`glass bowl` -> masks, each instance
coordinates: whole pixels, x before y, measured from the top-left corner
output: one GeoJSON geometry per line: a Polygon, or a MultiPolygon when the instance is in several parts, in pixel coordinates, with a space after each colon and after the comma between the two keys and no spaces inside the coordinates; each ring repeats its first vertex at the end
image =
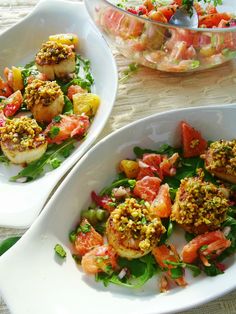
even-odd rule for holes
{"type": "MultiPolygon", "coordinates": [[[[118,7],[114,4],[115,0],[85,0],[86,8],[96,25],[105,36],[122,54],[133,62],[155,69],[168,72],[192,72],[207,69],[221,64],[236,57],[236,27],[220,28],[186,28],[158,22],[139,16],[133,14],[118,7]]],[[[236,1],[228,0],[223,0],[224,5],[217,8],[221,12],[236,12],[236,1]]]]}

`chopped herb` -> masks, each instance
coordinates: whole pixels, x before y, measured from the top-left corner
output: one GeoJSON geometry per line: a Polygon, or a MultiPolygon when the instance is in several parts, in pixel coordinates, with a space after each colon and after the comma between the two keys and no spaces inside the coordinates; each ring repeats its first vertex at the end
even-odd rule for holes
{"type": "Polygon", "coordinates": [[[76,230],[75,232],[74,230],[70,232],[69,237],[70,242],[74,243],[76,239],[76,230]]]}
{"type": "Polygon", "coordinates": [[[53,121],[57,123],[58,122],[60,122],[62,118],[60,117],[62,116],[55,116],[53,119],[53,121]]]}
{"type": "Polygon", "coordinates": [[[64,102],[63,113],[66,114],[71,114],[75,113],[73,111],[73,104],[67,96],[64,96],[64,102]]]}
{"type": "Polygon", "coordinates": [[[125,179],[121,179],[113,182],[110,186],[104,188],[99,194],[101,196],[106,195],[110,195],[113,189],[120,186],[129,187],[132,189],[135,187],[136,181],[137,180],[133,180],[126,178],[125,179]]]}
{"type": "Polygon", "coordinates": [[[56,137],[59,133],[60,132],[60,128],[56,126],[52,126],[48,134],[50,135],[48,136],[52,139],[56,137]]]}
{"type": "Polygon", "coordinates": [[[14,182],[21,178],[26,178],[25,182],[33,180],[37,178],[42,175],[45,170],[47,165],[51,166],[52,169],[61,162],[63,161],[63,159],[69,156],[75,147],[74,144],[77,141],[74,139],[70,139],[58,145],[59,144],[54,144],[50,145],[44,155],[39,159],[28,164],[24,169],[20,171],[17,175],[10,178],[11,181],[14,182]]]}
{"type": "Polygon", "coordinates": [[[64,258],[62,259],[66,258],[66,252],[62,246],[63,245],[57,244],[56,244],[54,248],[55,253],[61,258],[64,258]]]}
{"type": "Polygon", "coordinates": [[[211,277],[219,275],[224,273],[221,269],[216,266],[218,265],[213,262],[212,261],[210,266],[203,266],[203,270],[206,274],[207,276],[211,276],[211,277]]]}
{"type": "Polygon", "coordinates": [[[91,228],[91,225],[90,224],[86,224],[84,225],[80,225],[77,229],[78,234],[79,232],[86,233],[90,232],[91,228]]]}
{"type": "Polygon", "coordinates": [[[177,279],[183,277],[183,269],[181,267],[178,267],[170,269],[171,277],[173,279],[177,279]]]}

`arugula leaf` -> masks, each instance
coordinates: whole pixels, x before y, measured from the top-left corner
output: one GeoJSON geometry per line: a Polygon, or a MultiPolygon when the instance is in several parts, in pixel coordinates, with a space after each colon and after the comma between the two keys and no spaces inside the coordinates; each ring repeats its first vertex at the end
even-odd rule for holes
{"type": "Polygon", "coordinates": [[[213,263],[212,261],[210,266],[203,266],[203,270],[206,274],[208,276],[212,276],[210,277],[216,276],[220,274],[221,274],[225,273],[220,269],[217,266],[214,262],[213,263]]]}
{"type": "Polygon", "coordinates": [[[154,257],[150,254],[138,259],[128,260],[124,258],[119,258],[118,263],[121,268],[128,268],[128,274],[122,279],[118,278],[118,273],[114,272],[111,274],[100,273],[96,275],[96,281],[102,281],[105,286],[111,283],[122,286],[132,288],[139,288],[145,284],[153,275],[157,273],[159,269],[155,261],[154,257]]]}
{"type": "Polygon", "coordinates": [[[68,88],[72,85],[78,85],[89,92],[91,91],[91,87],[94,83],[94,79],[91,73],[90,62],[89,60],[82,57],[81,55],[77,54],[76,57],[76,65],[74,74],[74,78],[68,82],[62,81],[64,80],[57,79],[57,83],[60,85],[61,89],[64,94],[67,94],[68,88]]]}
{"type": "Polygon", "coordinates": [[[11,237],[4,240],[0,243],[0,256],[2,255],[16,243],[21,237],[19,236],[14,236],[16,237],[11,237]]]}
{"type": "Polygon", "coordinates": [[[217,261],[222,261],[227,257],[235,253],[236,251],[236,219],[230,216],[229,215],[222,225],[222,227],[230,227],[230,231],[228,235],[226,236],[231,242],[231,246],[226,249],[225,249],[221,255],[217,257],[217,261]]]}
{"type": "Polygon", "coordinates": [[[4,163],[9,163],[9,161],[7,157],[3,154],[1,150],[0,151],[0,164],[1,162],[4,163]]]}
{"type": "Polygon", "coordinates": [[[58,145],[59,144],[54,144],[50,145],[45,153],[41,158],[37,160],[32,162],[15,176],[11,177],[9,181],[15,182],[19,179],[22,178],[26,178],[26,182],[29,181],[33,180],[40,176],[44,172],[47,165],[51,166],[54,169],[58,167],[61,163],[63,159],[69,156],[74,148],[74,143],[77,141],[74,139],[70,139],[58,145]]]}
{"type": "Polygon", "coordinates": [[[165,263],[165,264],[174,266],[183,268],[187,268],[192,271],[192,273],[194,277],[198,276],[201,272],[201,269],[197,266],[193,264],[186,263],[180,262],[175,262],[167,260],[163,262],[165,263]]]}
{"type": "Polygon", "coordinates": [[[162,223],[166,229],[166,231],[163,235],[162,233],[159,243],[159,244],[163,244],[169,239],[173,232],[174,228],[174,222],[173,222],[169,219],[162,219],[162,223]]]}
{"type": "Polygon", "coordinates": [[[73,111],[73,104],[67,96],[64,96],[64,101],[63,114],[71,114],[75,113],[73,111]]]}
{"type": "Polygon", "coordinates": [[[136,180],[128,179],[129,178],[125,178],[120,180],[115,181],[109,186],[104,188],[99,194],[100,196],[107,195],[111,194],[112,189],[120,186],[129,187],[132,189],[133,189],[136,183],[136,180]]]}

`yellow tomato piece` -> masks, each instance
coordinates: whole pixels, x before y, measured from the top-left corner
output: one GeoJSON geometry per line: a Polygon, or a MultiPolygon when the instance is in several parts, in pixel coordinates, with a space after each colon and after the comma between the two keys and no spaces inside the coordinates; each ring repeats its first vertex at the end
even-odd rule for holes
{"type": "Polygon", "coordinates": [[[216,54],[216,49],[210,45],[209,45],[202,47],[200,50],[200,55],[204,57],[209,57],[215,54],[216,54]]]}
{"type": "Polygon", "coordinates": [[[79,41],[78,36],[74,34],[70,33],[65,33],[67,34],[57,34],[49,36],[49,40],[51,41],[55,41],[55,42],[67,45],[78,45],[79,41]]]}
{"type": "Polygon", "coordinates": [[[98,95],[90,93],[77,93],[72,96],[74,112],[76,114],[80,114],[85,113],[86,115],[90,117],[95,115],[100,104],[100,99],[98,95]]]}
{"type": "Polygon", "coordinates": [[[24,88],[23,79],[21,74],[21,70],[19,68],[12,66],[12,87],[14,91],[21,90],[24,88]]]}
{"type": "Polygon", "coordinates": [[[120,163],[120,170],[123,171],[128,178],[136,178],[138,174],[139,170],[139,167],[138,162],[131,160],[122,160],[120,163]]]}

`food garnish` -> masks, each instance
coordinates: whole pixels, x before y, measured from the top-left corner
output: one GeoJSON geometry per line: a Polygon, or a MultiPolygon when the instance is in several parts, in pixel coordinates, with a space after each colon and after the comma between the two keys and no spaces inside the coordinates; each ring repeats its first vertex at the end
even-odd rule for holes
{"type": "MultiPolygon", "coordinates": [[[[183,287],[189,285],[185,277],[185,272],[190,271],[194,277],[202,273],[208,276],[222,275],[227,269],[226,265],[221,262],[236,251],[236,225],[235,186],[230,181],[220,180],[212,172],[208,171],[207,152],[219,145],[222,141],[207,142],[199,131],[183,120],[180,124],[182,146],[177,148],[164,144],[158,150],[145,149],[138,147],[133,148],[137,159],[124,159],[120,161],[117,178],[108,186],[102,189],[98,195],[94,190],[91,194],[92,202],[89,208],[83,211],[78,225],[70,234],[74,255],[81,263],[83,271],[89,275],[95,275],[96,281],[101,281],[106,286],[114,284],[129,288],[139,288],[158,273],[160,292],[166,292],[175,285],[183,287]],[[185,232],[186,245],[174,245],[176,230],[180,234],[180,228],[184,239],[185,232]],[[194,149],[188,144],[195,140],[199,140],[194,149]]],[[[233,167],[232,154],[232,149],[224,149],[221,155],[221,150],[217,151],[224,160],[225,173],[228,166],[233,167]]],[[[233,147],[234,140],[222,142],[229,143],[233,147]]]]}
{"type": "Polygon", "coordinates": [[[79,38],[74,34],[56,34],[49,36],[49,40],[44,43],[33,61],[22,67],[6,67],[4,73],[6,81],[0,78],[0,162],[11,162],[25,167],[20,172],[9,180],[19,182],[25,182],[33,180],[39,177],[45,172],[59,167],[62,161],[70,155],[76,146],[76,142],[84,139],[100,104],[100,97],[90,91],[94,81],[90,68],[90,62],[77,53],[79,38]]]}

